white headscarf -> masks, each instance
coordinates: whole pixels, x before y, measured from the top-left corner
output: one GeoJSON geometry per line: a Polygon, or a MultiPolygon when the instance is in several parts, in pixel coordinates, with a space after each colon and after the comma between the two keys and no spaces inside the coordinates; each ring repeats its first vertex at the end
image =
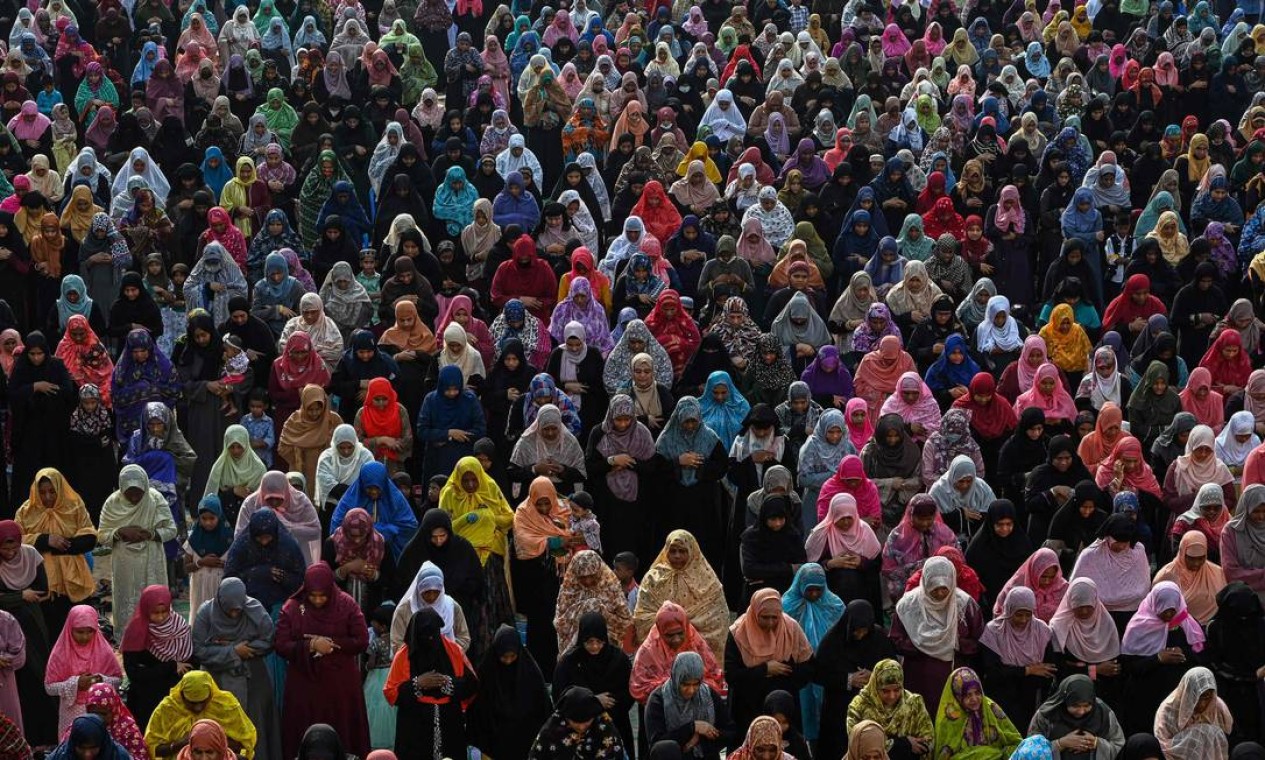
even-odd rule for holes
{"type": "Polygon", "coordinates": [[[515,134],[510,137],[508,147],[497,155],[495,162],[498,174],[504,179],[511,173],[525,166],[531,171],[534,183],[539,184],[543,175],[542,167],[537,157],[526,145],[525,137],[521,134],[515,134]],[[522,155],[515,155],[511,152],[517,148],[522,148],[522,155]]]}
{"type": "Polygon", "coordinates": [[[746,130],[746,121],[735,102],[732,93],[727,90],[720,90],[701,118],[699,126],[706,126],[710,128],[711,132],[723,141],[727,141],[730,137],[744,137],[746,130]]]}
{"type": "Polygon", "coordinates": [[[961,612],[970,602],[969,596],[957,587],[956,570],[948,558],[933,556],[923,564],[919,587],[904,594],[897,602],[896,612],[912,643],[924,654],[945,662],[953,661],[958,642],[958,623],[961,612]],[[930,593],[937,588],[946,588],[951,591],[942,601],[936,601],[930,593]]]}
{"type": "Polygon", "coordinates": [[[399,602],[400,607],[407,603],[415,615],[428,608],[434,610],[443,621],[442,635],[451,639],[454,635],[455,603],[446,593],[444,583],[444,572],[432,562],[428,560],[421,567],[399,602]],[[423,592],[437,590],[441,593],[434,603],[427,603],[422,596],[423,592]]]}
{"type": "Polygon", "coordinates": [[[361,443],[353,427],[347,424],[342,424],[335,428],[329,448],[322,452],[318,460],[316,475],[314,504],[318,506],[323,504],[334,488],[340,485],[350,485],[357,480],[361,469],[364,465],[374,461],[373,456],[361,443]],[[338,446],[344,442],[353,443],[354,447],[352,455],[345,458],[338,452],[338,446]]]}

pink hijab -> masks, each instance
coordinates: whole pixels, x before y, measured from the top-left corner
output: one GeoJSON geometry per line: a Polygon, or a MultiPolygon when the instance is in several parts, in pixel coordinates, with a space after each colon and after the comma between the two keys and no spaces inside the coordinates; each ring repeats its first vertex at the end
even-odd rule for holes
{"type": "Polygon", "coordinates": [[[956,535],[944,522],[935,501],[929,494],[921,493],[911,498],[899,523],[888,536],[887,544],[883,553],[883,571],[897,570],[901,565],[910,564],[910,559],[924,559],[931,556],[942,547],[949,546],[956,546],[956,535]],[[925,535],[914,526],[913,519],[915,513],[933,516],[934,520],[929,532],[925,535]],[[924,539],[927,545],[925,555],[923,551],[924,539]]]}
{"type": "Polygon", "coordinates": [[[1004,599],[1003,613],[988,623],[980,638],[980,643],[999,655],[1003,664],[1010,666],[1025,666],[1043,661],[1044,655],[1052,636],[1051,628],[1035,614],[1037,603],[1033,590],[1022,586],[1012,590],[1004,599]],[[1025,609],[1034,615],[1022,630],[1017,629],[1009,622],[1015,613],[1025,609]]]}
{"type": "Polygon", "coordinates": [[[831,558],[847,552],[868,560],[877,556],[882,548],[870,525],[859,517],[856,500],[849,493],[838,493],[831,499],[827,514],[811,531],[805,543],[805,549],[810,561],[815,561],[828,553],[831,558]],[[845,517],[852,517],[854,521],[852,526],[847,532],[838,528],[836,522],[845,517]]]}
{"type": "Polygon", "coordinates": [[[1120,653],[1119,635],[1114,622],[1107,610],[1099,599],[1097,587],[1094,581],[1088,578],[1078,578],[1072,581],[1064,598],[1050,622],[1056,647],[1078,660],[1086,663],[1095,664],[1115,659],[1120,653]],[[1075,608],[1089,606],[1094,608],[1093,614],[1086,620],[1079,619],[1074,615],[1075,608]]]}
{"type": "Polygon", "coordinates": [[[862,519],[868,521],[881,517],[881,504],[877,488],[864,472],[862,460],[856,455],[847,455],[840,462],[836,471],[821,487],[816,505],[816,512],[819,520],[824,519],[832,507],[834,496],[845,494],[851,497],[856,508],[862,519]],[[845,481],[850,479],[860,479],[861,483],[854,489],[849,487],[845,481]]]}
{"type": "Polygon", "coordinates": [[[1113,551],[1108,542],[1109,537],[1098,539],[1080,553],[1072,573],[1073,581],[1085,578],[1094,580],[1100,601],[1107,609],[1115,611],[1134,611],[1148,594],[1151,586],[1151,576],[1145,549],[1141,543],[1136,543],[1127,550],[1119,552],[1113,551]]]}
{"type": "Polygon", "coordinates": [[[939,407],[932,392],[915,371],[908,371],[901,375],[894,391],[884,402],[880,410],[880,416],[892,413],[900,415],[909,426],[915,423],[922,425],[926,432],[921,436],[914,436],[915,440],[924,439],[932,433],[939,430],[942,417],[939,407]],[[919,398],[913,404],[905,403],[902,393],[915,390],[919,392],[919,398]]]}
{"type": "Polygon", "coordinates": [[[1076,418],[1077,410],[1071,396],[1063,386],[1056,366],[1048,362],[1043,364],[1036,370],[1032,386],[1018,396],[1015,402],[1015,411],[1018,416],[1027,408],[1032,407],[1041,408],[1047,419],[1054,418],[1070,421],[1076,418]],[[1039,389],[1040,382],[1046,379],[1054,379],[1054,392],[1048,396],[1039,389]]]}
{"type": "MultiPolygon", "coordinates": [[[[60,683],[84,674],[94,674],[121,679],[123,674],[110,644],[100,632],[97,611],[88,605],[76,605],[71,610],[49,657],[45,678],[46,683],[60,683]],[[73,631],[79,628],[91,628],[95,633],[88,645],[78,645],[73,638],[73,631]]],[[[83,704],[87,697],[87,690],[77,692],[76,704],[83,704]]]]}
{"type": "Polygon", "coordinates": [[[1183,631],[1187,642],[1196,653],[1204,649],[1205,634],[1198,621],[1189,613],[1185,599],[1179,587],[1171,581],[1159,581],[1147,595],[1126,627],[1121,644],[1121,654],[1148,656],[1157,655],[1166,645],[1169,631],[1180,627],[1183,631]],[[1159,617],[1166,610],[1175,610],[1176,614],[1171,620],[1165,621],[1159,617]]]}
{"type": "Polygon", "coordinates": [[[868,410],[868,405],[864,399],[854,397],[848,401],[845,407],[844,416],[849,439],[858,453],[873,438],[874,426],[868,410]],[[858,411],[864,411],[866,414],[864,422],[860,426],[853,424],[852,417],[858,411]]]}
{"type": "Polygon", "coordinates": [[[1025,560],[1003,587],[994,606],[994,616],[1001,616],[1005,608],[1004,604],[1009,592],[1022,588],[1030,590],[1034,594],[1036,604],[1034,611],[1036,617],[1049,623],[1066,593],[1069,584],[1063,575],[1057,554],[1051,548],[1043,547],[1038,549],[1025,560]],[[1058,570],[1053,581],[1043,589],[1040,584],[1040,577],[1052,567],[1058,570]]]}
{"type": "Polygon", "coordinates": [[[1021,393],[1031,388],[1034,384],[1036,372],[1027,361],[1028,356],[1035,350],[1039,350],[1044,363],[1049,361],[1048,351],[1045,339],[1036,334],[1032,334],[1025,340],[1020,353],[1020,358],[1015,362],[1018,385],[1021,393]]]}
{"type": "Polygon", "coordinates": [[[911,43],[895,23],[887,25],[882,34],[882,47],[884,55],[889,58],[896,57],[901,57],[913,47],[911,43]]]}
{"type": "Polygon", "coordinates": [[[8,123],[7,128],[18,140],[38,140],[51,125],[51,119],[39,112],[37,104],[34,100],[27,100],[22,103],[19,114],[13,117],[8,123]]]}

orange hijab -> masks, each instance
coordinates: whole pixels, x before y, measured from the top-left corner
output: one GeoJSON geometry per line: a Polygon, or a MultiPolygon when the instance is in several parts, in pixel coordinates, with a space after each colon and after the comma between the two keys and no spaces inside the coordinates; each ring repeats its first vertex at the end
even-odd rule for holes
{"type": "Polygon", "coordinates": [[[569,510],[560,503],[555,485],[547,476],[539,476],[532,481],[527,497],[516,509],[513,523],[516,553],[519,559],[525,560],[537,558],[546,552],[549,537],[569,538],[569,510]],[[541,498],[547,498],[552,502],[548,515],[541,514],[534,505],[541,498]]]}
{"type": "Polygon", "coordinates": [[[747,610],[729,628],[739,649],[744,665],[752,667],[775,660],[783,663],[807,661],[813,654],[811,645],[797,622],[782,611],[781,595],[774,589],[766,588],[754,592],[747,610]],[[760,627],[758,620],[759,612],[774,610],[782,617],[773,631],[767,631],[760,627]]]}

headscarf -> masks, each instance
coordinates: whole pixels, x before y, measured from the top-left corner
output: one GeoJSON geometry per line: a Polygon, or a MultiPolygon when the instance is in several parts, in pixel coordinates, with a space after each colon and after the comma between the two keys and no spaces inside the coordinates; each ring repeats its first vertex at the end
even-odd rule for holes
{"type": "Polygon", "coordinates": [[[1189,530],[1181,536],[1176,557],[1157,572],[1154,578],[1156,584],[1165,581],[1172,581],[1179,588],[1191,615],[1200,623],[1206,625],[1218,611],[1218,594],[1226,585],[1225,574],[1219,566],[1206,559],[1196,572],[1189,570],[1186,563],[1187,557],[1208,557],[1208,539],[1200,530],[1189,530]]]}
{"type": "MultiPolygon", "coordinates": [[[[1046,362],[1037,368],[1028,390],[1019,395],[1015,402],[1016,413],[1031,407],[1041,409],[1048,419],[1074,420],[1077,414],[1075,403],[1063,385],[1059,375],[1059,369],[1053,364],[1046,362]],[[1054,387],[1052,393],[1048,395],[1041,390],[1041,383],[1046,380],[1054,380],[1054,387]]],[[[1027,360],[1020,358],[1019,366],[1025,365],[1027,360]]],[[[1088,350],[1088,341],[1086,341],[1086,353],[1088,350]]]]}
{"type": "MultiPolygon", "coordinates": [[[[581,617],[592,612],[600,613],[606,622],[610,644],[616,645],[620,643],[631,620],[622,586],[611,568],[605,564],[596,552],[586,549],[576,554],[567,566],[558,594],[554,626],[557,631],[559,648],[564,651],[575,644],[583,644],[577,638],[581,617]],[[585,586],[579,579],[598,575],[597,583],[591,587],[585,586]]],[[[528,504],[528,508],[535,509],[534,504],[528,504]]]]}
{"type": "MultiPolygon", "coordinates": [[[[111,403],[110,391],[114,365],[104,344],[92,329],[87,318],[83,314],[75,313],[66,321],[66,329],[54,355],[64,363],[72,378],[79,384],[92,384],[101,390],[101,402],[108,408],[111,403]],[[76,342],[71,336],[72,330],[85,330],[83,342],[76,342]]],[[[68,309],[74,306],[67,304],[68,309]]]]}
{"type": "Polygon", "coordinates": [[[1254,483],[1244,488],[1236,506],[1234,514],[1223,530],[1223,541],[1233,541],[1239,566],[1257,568],[1265,566],[1265,525],[1258,525],[1249,518],[1251,511],[1265,502],[1265,485],[1254,483]]]}
{"type": "Polygon", "coordinates": [[[678,686],[676,661],[686,654],[693,654],[699,657],[696,679],[705,682],[707,687],[722,695],[725,691],[724,679],[716,659],[681,605],[671,601],[664,601],[654,615],[654,623],[645,639],[637,650],[630,682],[630,690],[635,699],[646,699],[652,691],[671,678],[674,686],[678,686]],[[685,634],[684,640],[675,651],[669,647],[664,637],[678,628],[685,634]]]}
{"type": "Polygon", "coordinates": [[[881,691],[886,687],[904,684],[904,674],[901,664],[894,659],[883,659],[873,666],[869,680],[853,700],[848,712],[863,716],[878,723],[889,736],[909,736],[931,725],[922,696],[903,688],[899,700],[889,708],[882,699],[881,691]]]}
{"type": "Polygon", "coordinates": [[[173,608],[171,591],[164,585],[149,585],[141,592],[131,619],[126,626],[119,649],[123,653],[149,651],[159,662],[187,662],[193,656],[193,643],[191,629],[188,622],[173,608]],[[165,605],[170,613],[163,623],[153,623],[150,618],[155,608],[165,605]]]}
{"type": "Polygon", "coordinates": [[[827,513],[812,530],[805,542],[805,549],[809,559],[815,561],[829,553],[830,558],[845,554],[853,554],[869,561],[878,555],[882,548],[870,525],[860,518],[856,500],[850,493],[838,493],[831,498],[827,513]],[[853,518],[852,527],[846,530],[839,528],[837,522],[848,517],[853,518]]]}
{"type": "Polygon", "coordinates": [[[669,600],[681,606],[688,613],[690,621],[697,629],[712,651],[723,651],[727,633],[728,615],[720,582],[705,557],[696,539],[688,531],[676,530],[669,534],[660,552],[643,578],[634,618],[637,636],[642,637],[648,634],[651,626],[656,624],[658,612],[662,604],[669,600]],[[687,550],[688,558],[686,565],[679,570],[673,568],[668,559],[669,550],[674,546],[687,550]]]}
{"type": "Polygon", "coordinates": [[[802,663],[812,657],[812,648],[803,630],[795,620],[782,611],[782,597],[775,589],[765,588],[754,592],[747,608],[729,628],[745,666],[754,667],[772,661],[787,663],[802,663]],[[760,612],[774,608],[781,617],[772,631],[765,630],[758,622],[760,612]]]}
{"type": "Polygon", "coordinates": [[[1064,578],[1057,554],[1049,547],[1040,547],[1024,561],[996,596],[994,615],[1001,615],[1005,608],[1005,600],[1014,589],[1023,588],[1030,590],[1034,596],[1034,605],[1032,609],[1036,617],[1047,622],[1052,619],[1068,588],[1068,583],[1064,578]],[[1040,578],[1053,568],[1056,572],[1048,585],[1042,585],[1040,578]]]}
{"type": "Polygon", "coordinates": [[[1097,586],[1094,580],[1087,578],[1076,578],[1069,585],[1066,593],[1050,622],[1056,647],[1080,661],[1093,664],[1115,659],[1120,653],[1119,635],[1114,622],[1099,598],[1097,586]],[[1087,606],[1092,607],[1094,611],[1087,619],[1081,619],[1075,615],[1075,609],[1087,606]]]}
{"type": "Polygon", "coordinates": [[[1206,425],[1201,424],[1194,427],[1189,433],[1184,454],[1176,459],[1171,465],[1175,478],[1175,484],[1179,495],[1195,493],[1200,489],[1201,485],[1210,483],[1221,486],[1233,483],[1235,479],[1225,464],[1215,457],[1215,439],[1212,429],[1206,425]],[[1208,460],[1201,464],[1195,461],[1192,453],[1202,448],[1208,448],[1213,454],[1208,460]]]}
{"type": "Polygon", "coordinates": [[[896,604],[896,612],[912,644],[925,655],[943,661],[952,661],[957,647],[959,617],[971,601],[964,591],[957,588],[956,572],[951,561],[942,557],[931,557],[923,565],[921,582],[917,589],[902,596],[896,604]],[[947,588],[951,592],[939,602],[930,595],[937,588],[947,588]]]}
{"type": "MultiPolygon", "coordinates": [[[[984,318],[976,329],[976,348],[982,353],[989,353],[995,348],[1007,352],[1018,351],[1026,344],[1018,329],[1018,323],[1010,313],[1010,300],[1003,295],[995,295],[989,299],[984,318]],[[996,327],[995,317],[1003,312],[1006,316],[1002,327],[996,327]]],[[[1022,359],[1016,367],[1023,364],[1022,359]]]]}
{"type": "Polygon", "coordinates": [[[1138,541],[1138,527],[1135,518],[1118,511],[1104,522],[1098,532],[1099,538],[1082,550],[1073,569],[1072,578],[1087,577],[1095,580],[1103,605],[1112,610],[1132,611],[1142,601],[1150,587],[1150,570],[1144,547],[1138,541]],[[1119,552],[1112,549],[1111,542],[1127,542],[1128,546],[1119,552]]]}
{"type": "Polygon", "coordinates": [[[1205,635],[1198,621],[1188,612],[1186,602],[1179,587],[1171,581],[1160,581],[1152,588],[1130,620],[1122,637],[1121,655],[1155,656],[1166,647],[1170,631],[1182,628],[1187,644],[1196,652],[1202,652],[1205,635]],[[1159,616],[1170,609],[1176,614],[1167,621],[1159,616]]]}
{"type": "Polygon", "coordinates": [[[909,425],[918,424],[925,428],[924,437],[939,429],[942,416],[933,393],[918,375],[916,371],[907,371],[899,377],[891,394],[882,405],[880,414],[899,414],[909,425]],[[917,392],[918,396],[914,403],[907,402],[904,398],[905,392],[917,392]]]}
{"type": "MultiPolygon", "coordinates": [[[[46,683],[60,683],[87,673],[122,680],[123,673],[112,647],[100,630],[98,615],[95,609],[84,603],[71,608],[66,621],[50,653],[45,674],[46,683]],[[77,629],[89,629],[93,631],[89,643],[80,645],[75,640],[72,632],[77,629]]],[[[85,704],[88,696],[86,691],[79,691],[75,699],[76,704],[85,704]]]]}
{"type": "MultiPolygon", "coordinates": [[[[653,456],[655,450],[653,437],[645,426],[635,419],[635,406],[631,397],[621,393],[612,398],[601,426],[603,436],[597,447],[599,453],[608,458],[616,454],[628,454],[641,463],[648,460],[653,456]],[[634,417],[631,424],[622,433],[615,429],[614,421],[621,417],[634,417]]],[[[624,501],[635,501],[639,493],[640,475],[633,469],[610,470],[606,476],[606,483],[613,496],[624,501]]]]}
{"type": "Polygon", "coordinates": [[[1156,714],[1154,734],[1168,756],[1186,758],[1226,756],[1228,749],[1226,736],[1231,730],[1233,718],[1225,703],[1217,696],[1218,686],[1214,673],[1204,666],[1197,666],[1185,672],[1176,688],[1162,702],[1156,714]],[[1214,695],[1212,701],[1200,714],[1195,712],[1202,695],[1211,691],[1214,695]]]}

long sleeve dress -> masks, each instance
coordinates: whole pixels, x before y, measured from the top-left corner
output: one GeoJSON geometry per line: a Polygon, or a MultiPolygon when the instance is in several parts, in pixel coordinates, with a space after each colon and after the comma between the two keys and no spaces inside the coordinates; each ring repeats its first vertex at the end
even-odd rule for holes
{"type": "Polygon", "coordinates": [[[296,757],[303,733],[314,723],[328,723],[336,729],[349,753],[362,757],[368,755],[370,742],[368,720],[360,680],[359,657],[368,647],[368,628],[362,613],[350,596],[333,586],[333,572],[327,565],[318,564],[310,568],[305,578],[305,589],[314,587],[313,577],[322,572],[329,581],[321,590],[328,589],[325,608],[311,608],[306,602],[308,592],[302,589],[283,608],[277,624],[274,646],[278,654],[288,662],[282,728],[282,741],[285,757],[296,757]],[[330,654],[321,656],[311,648],[312,637],[329,637],[337,648],[330,654]]]}
{"type": "Polygon", "coordinates": [[[112,574],[113,612],[116,630],[121,630],[130,619],[142,590],[148,585],[167,585],[167,559],[162,544],[175,538],[177,530],[165,497],[155,489],[148,487],[148,478],[138,465],[127,465],[120,476],[121,489],[110,496],[104,505],[99,530],[99,543],[112,548],[112,574]],[[126,527],[139,527],[150,532],[150,540],[134,542],[124,540],[117,531],[126,527]],[[135,506],[127,501],[123,491],[141,487],[141,481],[145,484],[144,495],[135,506]]]}

